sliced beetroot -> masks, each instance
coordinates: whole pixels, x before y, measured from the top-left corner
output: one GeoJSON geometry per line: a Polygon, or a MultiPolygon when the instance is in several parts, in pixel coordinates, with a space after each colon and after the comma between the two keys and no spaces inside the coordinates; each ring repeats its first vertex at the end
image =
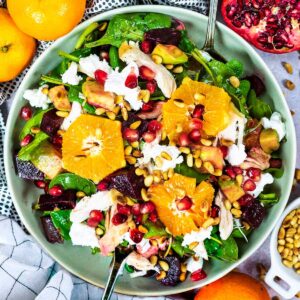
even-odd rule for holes
{"type": "Polygon", "coordinates": [[[52,137],[56,135],[58,130],[59,130],[61,125],[62,125],[64,118],[57,116],[56,112],[58,111],[55,109],[53,109],[45,113],[42,119],[41,126],[40,125],[41,130],[47,134],[52,137]]]}
{"type": "Polygon", "coordinates": [[[251,85],[251,89],[252,88],[254,89],[257,96],[259,96],[264,93],[265,89],[265,86],[262,80],[262,79],[255,75],[252,75],[245,78],[245,79],[249,81],[251,85]]]}
{"type": "Polygon", "coordinates": [[[54,225],[50,216],[43,216],[39,219],[41,219],[42,226],[46,237],[47,241],[51,243],[63,243],[63,240],[59,232],[54,225]]]}
{"type": "Polygon", "coordinates": [[[131,197],[135,199],[142,200],[141,193],[142,188],[145,188],[144,183],[143,176],[138,176],[135,174],[135,170],[136,169],[133,168],[129,169],[122,169],[118,170],[112,174],[108,177],[109,185],[109,189],[113,188],[117,190],[126,196],[131,197]]]}
{"type": "Polygon", "coordinates": [[[161,281],[162,284],[166,286],[174,286],[178,284],[180,280],[179,279],[181,271],[180,270],[180,262],[178,258],[174,256],[169,256],[164,259],[169,265],[169,269],[167,273],[165,278],[161,281]]]}
{"type": "Polygon", "coordinates": [[[152,42],[157,44],[178,45],[181,39],[181,35],[180,31],[174,28],[159,28],[157,29],[152,29],[145,33],[144,38],[145,40],[152,41],[152,42]]]}
{"type": "Polygon", "coordinates": [[[20,160],[16,155],[15,159],[15,163],[17,175],[21,178],[31,180],[44,180],[44,173],[43,173],[39,170],[29,161],[24,161],[20,160]]]}
{"type": "Polygon", "coordinates": [[[263,220],[266,214],[266,209],[258,202],[260,201],[253,201],[250,205],[246,206],[243,210],[242,219],[252,226],[251,227],[255,228],[259,227],[259,226],[263,220]]]}
{"type": "Polygon", "coordinates": [[[52,211],[57,208],[62,209],[72,209],[75,207],[76,203],[76,191],[70,190],[66,190],[62,195],[58,196],[52,196],[48,194],[46,194],[40,195],[38,202],[38,209],[41,211],[52,211]]]}

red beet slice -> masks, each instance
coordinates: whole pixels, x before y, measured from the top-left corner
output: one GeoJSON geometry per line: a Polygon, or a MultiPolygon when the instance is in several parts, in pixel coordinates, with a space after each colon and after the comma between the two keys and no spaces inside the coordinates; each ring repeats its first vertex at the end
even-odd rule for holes
{"type": "Polygon", "coordinates": [[[42,226],[46,237],[47,241],[51,243],[63,243],[63,240],[59,232],[54,225],[50,216],[43,216],[39,219],[41,219],[42,226]]]}
{"type": "Polygon", "coordinates": [[[41,126],[40,125],[41,130],[47,134],[52,137],[55,136],[60,127],[63,122],[64,118],[60,117],[56,115],[57,110],[55,109],[54,109],[45,113],[42,119],[41,126]]]}
{"type": "Polygon", "coordinates": [[[24,161],[20,160],[16,155],[15,160],[16,172],[19,177],[24,179],[33,180],[44,180],[44,174],[39,170],[29,161],[24,161]]]}

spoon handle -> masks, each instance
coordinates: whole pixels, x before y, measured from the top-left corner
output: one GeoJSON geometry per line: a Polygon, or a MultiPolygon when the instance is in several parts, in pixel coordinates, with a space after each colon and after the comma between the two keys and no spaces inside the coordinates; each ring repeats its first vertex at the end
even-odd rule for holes
{"type": "Polygon", "coordinates": [[[206,37],[203,49],[206,50],[210,49],[214,49],[214,39],[216,20],[217,14],[218,0],[210,0],[209,14],[208,21],[206,36],[206,37]]]}

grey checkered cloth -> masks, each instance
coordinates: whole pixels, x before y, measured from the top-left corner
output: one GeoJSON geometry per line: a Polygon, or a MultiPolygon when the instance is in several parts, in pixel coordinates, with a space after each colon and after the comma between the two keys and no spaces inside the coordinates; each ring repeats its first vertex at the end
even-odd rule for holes
{"type": "MultiPolygon", "coordinates": [[[[5,125],[0,111],[0,300],[8,299],[15,300],[27,300],[36,299],[41,300],[96,299],[98,300],[102,294],[102,289],[95,287],[72,275],[62,268],[49,257],[35,242],[32,237],[25,233],[24,228],[14,207],[8,190],[5,176],[3,156],[3,142],[5,131],[5,125]]],[[[138,0],[88,0],[86,12],[84,19],[85,20],[97,13],[114,8],[139,4],[138,0]]],[[[160,4],[186,7],[193,10],[203,13],[207,13],[208,0],[144,0],[139,3],[150,4],[160,4]]],[[[6,100],[10,99],[22,80],[28,69],[28,67],[19,77],[10,82],[0,84],[0,105],[6,100]]],[[[113,294],[112,300],[137,300],[141,298],[113,294]]],[[[52,42],[40,42],[36,57],[40,55],[52,42]]],[[[166,300],[168,298],[163,297],[149,298],[143,298],[144,299],[166,300]]],[[[0,0],[0,6],[3,5],[4,0],[0,0]]],[[[175,299],[185,299],[179,296],[175,299]]]]}

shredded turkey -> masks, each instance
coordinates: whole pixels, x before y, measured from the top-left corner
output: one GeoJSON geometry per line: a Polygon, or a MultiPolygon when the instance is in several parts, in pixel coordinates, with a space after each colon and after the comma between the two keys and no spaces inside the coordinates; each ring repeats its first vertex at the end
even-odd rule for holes
{"type": "Polygon", "coordinates": [[[267,169],[270,167],[270,163],[269,163],[271,156],[263,151],[262,149],[258,147],[254,147],[249,151],[248,156],[245,160],[240,166],[243,169],[247,169],[253,167],[253,168],[257,168],[263,170],[267,169]]]}
{"type": "Polygon", "coordinates": [[[139,254],[134,251],[130,253],[126,260],[126,263],[131,266],[140,271],[144,271],[155,270],[157,269],[151,264],[149,260],[140,254],[139,254]]]}

